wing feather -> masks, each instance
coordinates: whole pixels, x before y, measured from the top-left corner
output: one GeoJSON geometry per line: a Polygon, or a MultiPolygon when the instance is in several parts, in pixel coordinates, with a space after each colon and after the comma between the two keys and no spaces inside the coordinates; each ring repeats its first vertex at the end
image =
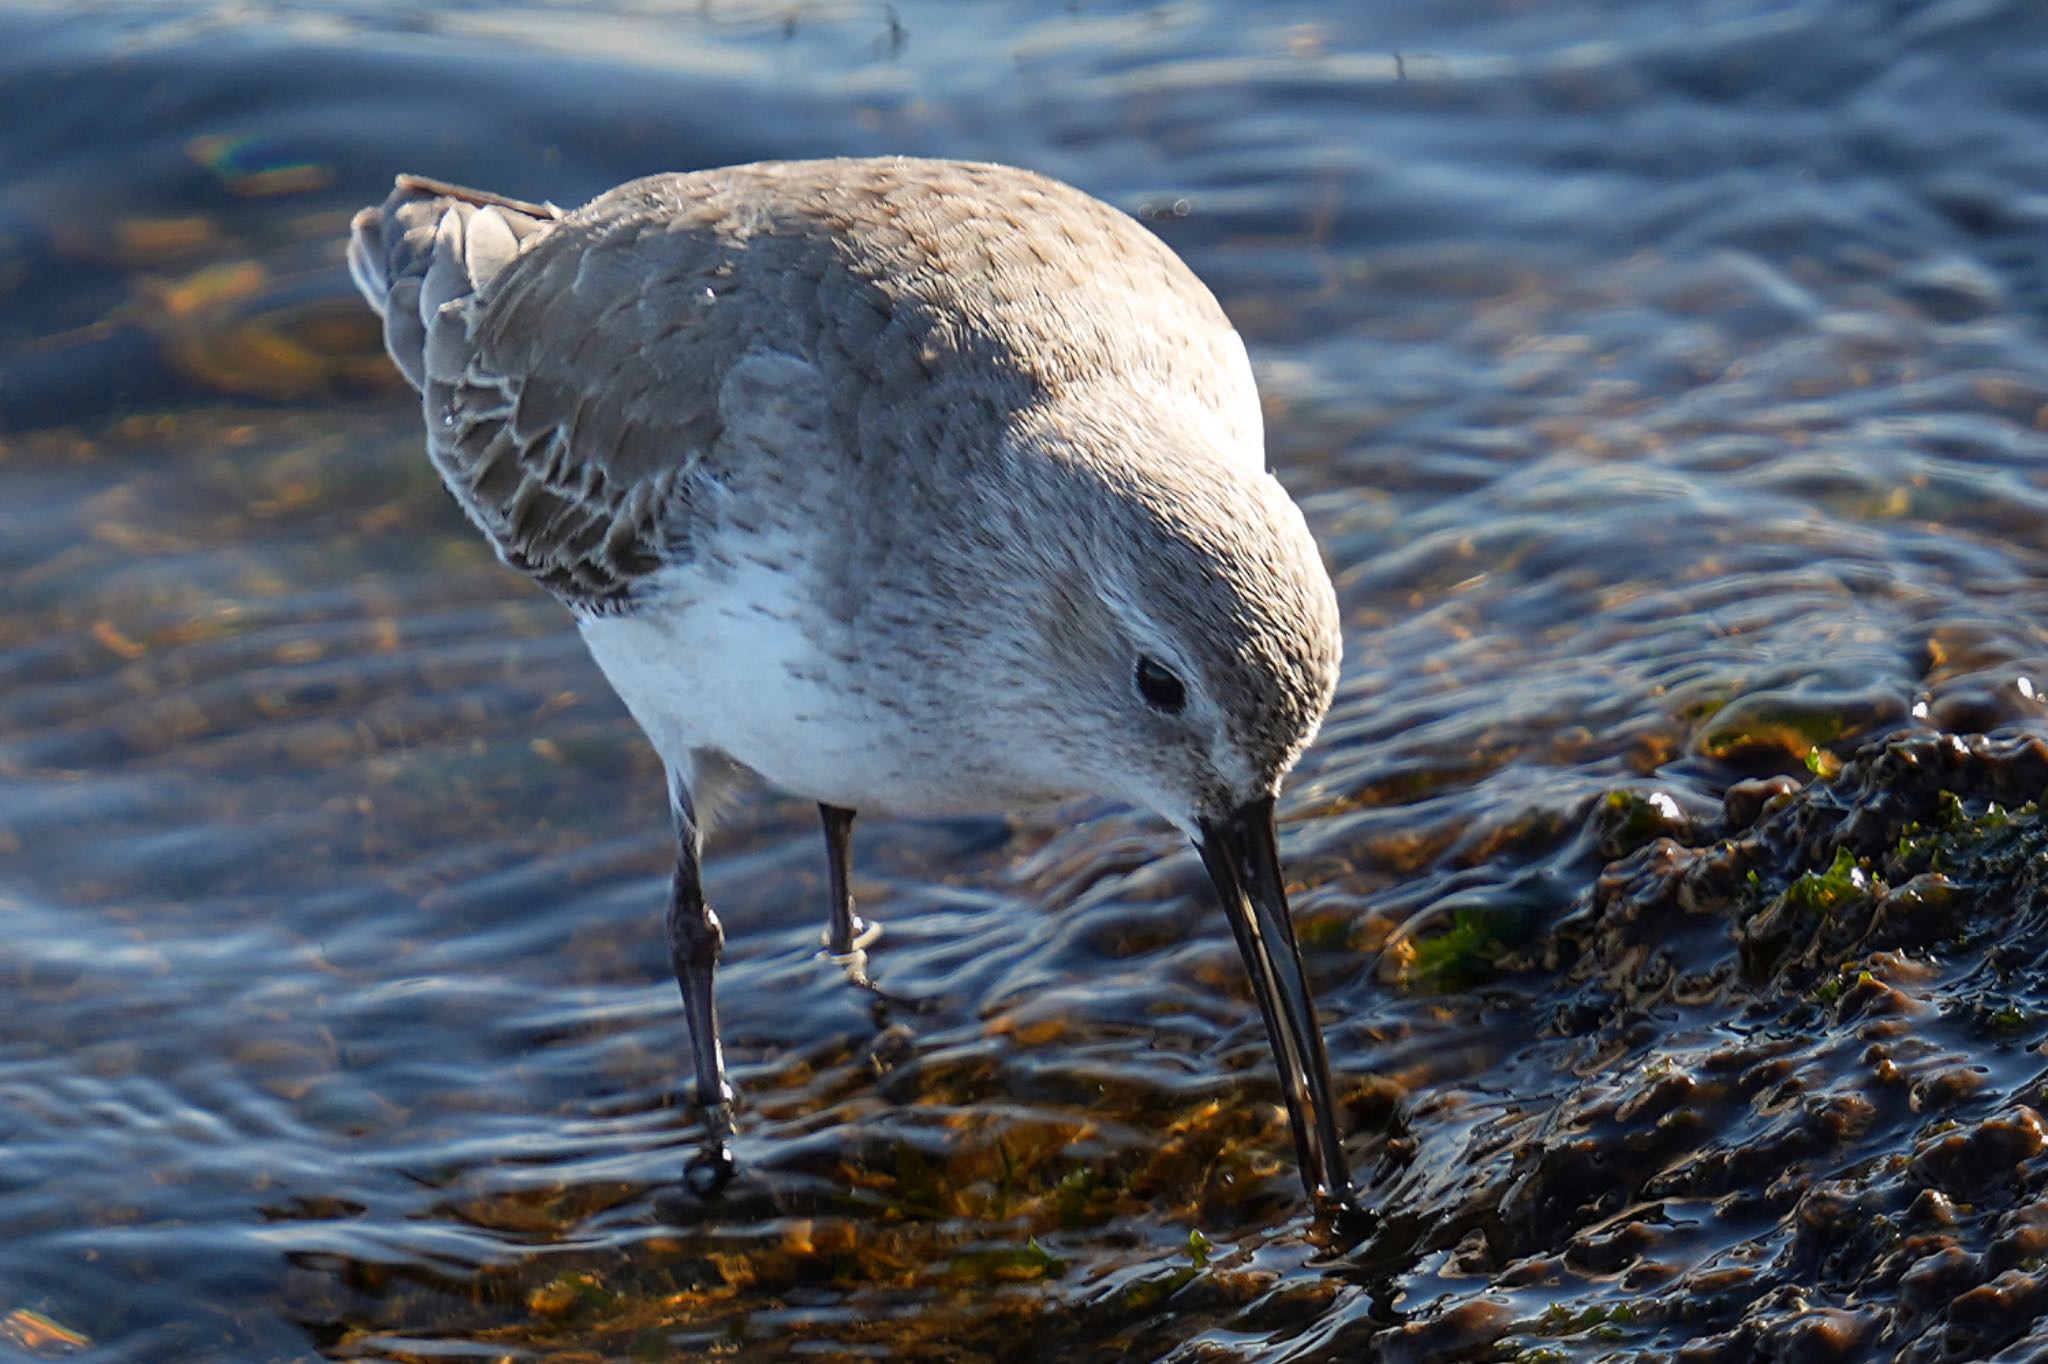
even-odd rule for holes
{"type": "Polygon", "coordinates": [[[1208,410],[1234,448],[1260,459],[1258,411],[1241,345],[1209,292],[1143,227],[1097,201],[1028,173],[961,163],[880,160],[756,165],[630,182],[571,213],[406,176],[383,206],[357,215],[350,250],[351,274],[385,319],[387,347],[423,397],[430,454],[447,487],[504,558],[586,613],[629,609],[665,565],[694,563],[717,538],[714,510],[734,524],[835,516],[850,535],[883,534],[904,495],[943,498],[999,453],[1009,414],[1048,399],[1089,407],[1089,388],[1110,376],[1119,396],[1158,394],[1208,410]],[[878,466],[864,486],[891,490],[877,505],[857,502],[841,477],[796,478],[789,465],[822,459],[878,466]]]}

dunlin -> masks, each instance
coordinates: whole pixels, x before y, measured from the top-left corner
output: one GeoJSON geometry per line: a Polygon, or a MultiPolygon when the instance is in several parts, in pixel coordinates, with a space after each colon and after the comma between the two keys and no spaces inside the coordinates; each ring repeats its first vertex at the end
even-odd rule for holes
{"type": "Polygon", "coordinates": [[[730,1173],[731,1104],[712,995],[724,933],[700,890],[701,839],[724,778],[740,767],[821,805],[831,867],[830,950],[851,954],[864,933],[847,888],[854,814],[985,814],[1088,794],[1150,807],[1192,837],[1221,898],[1265,1017],[1311,1201],[1335,1212],[1352,1200],[1321,1032],[1288,914],[1272,822],[1278,785],[1320,725],[1337,678],[1341,640],[1334,591],[1301,513],[1265,467],[1261,413],[1245,348],[1208,289],[1152,234],[1121,212],[1052,179],[995,165],[877,158],[760,164],[636,180],[570,212],[410,176],[354,221],[348,261],[402,373],[422,394],[429,455],[452,494],[505,560],[567,604],[597,661],[665,763],[679,838],[667,936],[690,1027],[711,1183],[730,1173]]]}

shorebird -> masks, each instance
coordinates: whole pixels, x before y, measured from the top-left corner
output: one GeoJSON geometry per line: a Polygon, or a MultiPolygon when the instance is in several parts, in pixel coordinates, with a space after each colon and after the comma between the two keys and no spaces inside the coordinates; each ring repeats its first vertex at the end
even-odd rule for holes
{"type": "Polygon", "coordinates": [[[830,863],[829,951],[852,954],[866,933],[848,890],[855,812],[910,816],[993,813],[1090,794],[1152,809],[1192,838],[1221,899],[1268,1029],[1309,1199],[1323,1213],[1353,1206],[1323,1039],[1287,908],[1273,822],[1276,792],[1329,708],[1342,647],[1335,593],[1303,516],[1265,465],[1262,416],[1245,347],[1209,290],[1163,243],[1126,214],[1055,180],[998,165],[893,158],[764,163],[633,180],[570,212],[410,175],[353,222],[348,261],[399,369],[422,396],[428,452],[449,491],[499,554],[568,606],[593,656],[663,760],[678,838],[666,933],[690,1031],[709,1191],[731,1174],[734,1122],[712,991],[724,934],[701,889],[702,836],[735,768],[819,803],[830,863]]]}

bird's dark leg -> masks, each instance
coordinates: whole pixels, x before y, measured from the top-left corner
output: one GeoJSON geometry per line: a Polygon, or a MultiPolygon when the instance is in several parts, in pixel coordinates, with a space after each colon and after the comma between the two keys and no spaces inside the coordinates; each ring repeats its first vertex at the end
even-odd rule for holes
{"type": "Polygon", "coordinates": [[[847,957],[864,946],[872,927],[856,914],[850,883],[851,861],[851,828],[856,812],[823,803],[819,807],[823,822],[828,856],[831,915],[826,941],[826,952],[835,957],[847,957]]]}
{"type": "Polygon", "coordinates": [[[696,1077],[696,1099],[706,1124],[705,1142],[686,1170],[689,1183],[700,1192],[713,1192],[730,1178],[735,1168],[728,1141],[734,1130],[732,1110],[733,1092],[727,1080],[714,1005],[714,974],[725,942],[721,924],[704,899],[700,870],[701,836],[688,790],[682,781],[671,778],[671,795],[676,817],[678,854],[667,918],[667,931],[671,963],[682,994],[691,1039],[696,1077]]]}
{"type": "Polygon", "coordinates": [[[924,1014],[932,1009],[928,1002],[901,998],[877,987],[868,975],[865,947],[878,937],[881,925],[864,920],[857,915],[851,891],[851,829],[856,812],[823,803],[819,805],[824,827],[828,858],[831,915],[825,939],[825,953],[843,972],[849,982],[873,994],[878,1024],[885,1022],[890,1008],[924,1014]]]}

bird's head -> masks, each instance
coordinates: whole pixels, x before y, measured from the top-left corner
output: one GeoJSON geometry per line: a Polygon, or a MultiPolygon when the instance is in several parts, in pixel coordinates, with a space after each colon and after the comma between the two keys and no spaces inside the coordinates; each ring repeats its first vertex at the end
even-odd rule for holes
{"type": "Polygon", "coordinates": [[[1016,577],[1032,584],[1025,666],[1044,674],[1037,694],[1054,699],[1045,738],[1080,789],[1154,810],[1192,836],[1276,795],[1283,777],[1313,738],[1335,692],[1342,640],[1334,589],[1303,515],[1281,485],[1255,462],[1184,437],[1158,453],[1098,434],[1087,459],[1044,458],[1052,477],[1037,496],[1019,500],[1008,542],[1027,546],[1036,563],[1016,577]]]}
{"type": "Polygon", "coordinates": [[[1335,591],[1301,511],[1256,458],[1203,446],[1195,436],[1162,451],[1156,428],[1135,439],[1126,430],[1098,437],[1087,459],[1062,462],[1054,446],[1055,488],[1022,538],[1033,546],[1048,588],[1035,610],[1036,660],[1059,711],[1041,731],[1057,762],[1083,790],[1153,809],[1192,837],[1217,888],[1256,990],[1278,1061],[1307,1185],[1319,1203],[1342,1205],[1351,1190],[1337,1135],[1324,1046],[1287,911],[1272,814],[1280,783],[1319,729],[1336,687],[1342,643],[1335,591]]]}

